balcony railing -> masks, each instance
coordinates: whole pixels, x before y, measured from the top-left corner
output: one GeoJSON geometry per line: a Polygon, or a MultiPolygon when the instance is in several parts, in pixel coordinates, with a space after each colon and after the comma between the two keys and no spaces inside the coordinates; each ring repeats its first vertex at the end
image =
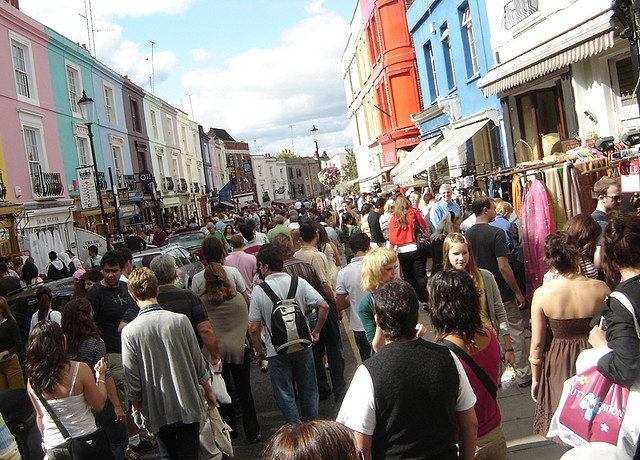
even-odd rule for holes
{"type": "Polygon", "coordinates": [[[177,191],[181,193],[187,193],[188,191],[188,186],[185,178],[180,178],[178,184],[177,191]]]}
{"type": "Polygon", "coordinates": [[[125,187],[131,192],[135,192],[137,188],[136,185],[135,176],[126,174],[124,175],[125,187]]]}
{"type": "MultiPolygon", "coordinates": [[[[202,190],[202,194],[205,195],[209,195],[209,190],[206,184],[203,184],[201,188],[202,190]]],[[[1,176],[0,174],[0,178],[1,180],[1,176]]]]}
{"type": "Polygon", "coordinates": [[[0,200],[6,200],[7,190],[7,188],[4,182],[3,177],[2,171],[0,171],[0,200]]]}
{"type": "Polygon", "coordinates": [[[35,198],[40,199],[50,199],[62,197],[64,196],[64,187],[60,173],[43,172],[39,165],[37,173],[32,175],[32,190],[35,198]]]}
{"type": "Polygon", "coordinates": [[[196,182],[195,181],[192,185],[192,193],[200,193],[200,187],[198,183],[196,182]]]}
{"type": "Polygon", "coordinates": [[[165,180],[165,189],[169,191],[175,190],[174,189],[174,185],[173,178],[171,177],[166,177],[165,180]]]}

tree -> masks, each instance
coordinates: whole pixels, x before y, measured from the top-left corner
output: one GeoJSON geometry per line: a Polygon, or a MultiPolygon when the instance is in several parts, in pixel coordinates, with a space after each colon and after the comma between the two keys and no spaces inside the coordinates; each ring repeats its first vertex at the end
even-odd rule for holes
{"type": "MultiPolygon", "coordinates": [[[[341,174],[343,182],[346,182],[357,178],[358,176],[357,164],[353,148],[349,146],[345,146],[345,152],[346,152],[344,165],[343,163],[342,167],[341,174]]],[[[347,187],[348,191],[354,191],[359,192],[359,184],[355,184],[347,187]]]]}
{"type": "Polygon", "coordinates": [[[277,154],[276,158],[280,159],[291,158],[298,158],[298,156],[294,154],[289,150],[288,149],[284,149],[284,150],[277,154]]]}

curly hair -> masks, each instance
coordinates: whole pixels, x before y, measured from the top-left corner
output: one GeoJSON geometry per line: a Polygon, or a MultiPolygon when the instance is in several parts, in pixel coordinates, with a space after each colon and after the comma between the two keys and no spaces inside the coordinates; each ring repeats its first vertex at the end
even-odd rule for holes
{"type": "Polygon", "coordinates": [[[48,287],[43,286],[38,288],[36,292],[37,306],[37,321],[41,321],[47,318],[48,313],[52,303],[52,290],[48,287]]]}
{"type": "Polygon", "coordinates": [[[393,250],[385,248],[377,248],[368,252],[363,258],[361,266],[362,288],[364,291],[373,292],[377,290],[381,282],[382,277],[385,265],[398,262],[397,254],[393,250]]]}
{"type": "Polygon", "coordinates": [[[582,213],[584,214],[578,214],[570,218],[565,224],[563,230],[569,234],[576,242],[580,248],[582,257],[591,259],[595,251],[598,240],[602,232],[602,229],[596,220],[589,214],[582,213]]]}
{"type": "Polygon", "coordinates": [[[358,455],[351,430],[338,422],[326,420],[314,420],[303,424],[293,425],[286,425],[280,428],[271,439],[265,449],[262,458],[264,460],[295,460],[318,459],[347,460],[358,460],[358,455]]]}
{"type": "Polygon", "coordinates": [[[52,393],[56,385],[60,383],[60,374],[63,368],[69,364],[64,344],[64,335],[61,327],[54,321],[45,320],[36,324],[30,333],[26,357],[26,370],[31,386],[36,392],[45,393],[52,393]]]}
{"type": "Polygon", "coordinates": [[[604,240],[604,246],[605,262],[612,264],[615,269],[636,267],[640,266],[640,218],[634,214],[620,211],[612,214],[610,221],[605,231],[604,240]]]}
{"type": "Polygon", "coordinates": [[[93,318],[93,312],[91,303],[86,298],[79,298],[68,302],[65,306],[61,324],[63,332],[67,340],[67,352],[72,356],[76,356],[82,343],[86,340],[92,338],[98,340],[100,339],[100,331],[93,318]]]}
{"type": "Polygon", "coordinates": [[[438,272],[429,282],[430,301],[428,305],[428,313],[438,341],[451,334],[459,335],[467,346],[473,347],[475,334],[483,330],[480,314],[480,300],[478,292],[471,277],[466,272],[451,268],[438,272]]]}
{"type": "Polygon", "coordinates": [[[561,231],[548,235],[545,239],[543,262],[550,268],[553,268],[561,274],[569,274],[578,272],[579,263],[580,249],[576,241],[565,231],[561,231]]]}
{"type": "Polygon", "coordinates": [[[205,283],[205,287],[203,292],[206,296],[208,302],[214,305],[218,305],[227,300],[234,298],[237,294],[236,289],[232,286],[222,265],[218,263],[209,263],[205,269],[204,275],[205,283]]]}

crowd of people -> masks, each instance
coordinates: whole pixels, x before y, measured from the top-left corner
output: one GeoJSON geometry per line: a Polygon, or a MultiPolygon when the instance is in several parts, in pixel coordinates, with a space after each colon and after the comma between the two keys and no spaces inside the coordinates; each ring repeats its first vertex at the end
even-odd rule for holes
{"type": "MultiPolygon", "coordinates": [[[[605,346],[613,350],[598,361],[598,370],[611,380],[627,386],[640,381],[640,341],[626,307],[607,295],[615,288],[640,308],[640,217],[619,211],[620,185],[612,178],[603,178],[593,188],[598,201],[595,213],[572,216],[562,230],[548,235],[544,242],[545,283],[529,293],[523,278],[521,222],[509,202],[478,195],[464,213],[450,185],[442,185],[436,198],[430,193],[360,194],[297,202],[291,206],[248,208],[237,214],[219,213],[163,230],[158,224],[151,235],[127,235],[138,244],[164,244],[168,234],[189,228],[205,233],[200,253],[204,267],[187,286],[176,282],[176,263],[169,254],[143,260],[144,267],[134,267],[132,251],[127,246],[99,255],[96,248],[84,263],[68,250],[69,263],[58,263],[57,254],[50,254],[51,279],[66,270],[74,279],[74,294],[61,313],[51,309],[52,291],[44,284],[37,291],[37,310],[33,315],[22,376],[20,337],[5,299],[0,296],[0,388],[26,387],[34,405],[48,458],[58,458],[64,440],[46,407],[50,405],[63,423],[74,427],[72,435],[106,442],[111,459],[134,458],[157,443],[163,458],[198,458],[198,432],[209,405],[219,405],[210,383],[211,372],[221,374],[228,387],[234,387],[231,404],[220,404],[220,412],[239,438],[234,404],[240,408],[245,441],[252,444],[263,439],[251,389],[250,366],[253,361],[269,375],[274,399],[286,425],[268,443],[263,458],[305,458],[301,452],[314,452],[314,458],[425,458],[506,459],[506,444],[496,392],[504,365],[514,366],[519,387],[530,387],[536,406],[533,431],[544,436],[560,399],[563,382],[574,374],[577,355],[586,348],[605,346]],[[350,383],[345,378],[340,323],[353,337],[355,358],[360,365],[350,383]],[[331,398],[340,406],[337,422],[317,421],[319,401],[331,398]],[[421,339],[427,328],[418,321],[421,308],[426,311],[436,342],[421,339]],[[525,330],[531,328],[531,341],[527,347],[525,330]]],[[[42,283],[26,261],[12,286],[4,279],[12,276],[6,262],[0,261],[0,290],[42,283]]]]}

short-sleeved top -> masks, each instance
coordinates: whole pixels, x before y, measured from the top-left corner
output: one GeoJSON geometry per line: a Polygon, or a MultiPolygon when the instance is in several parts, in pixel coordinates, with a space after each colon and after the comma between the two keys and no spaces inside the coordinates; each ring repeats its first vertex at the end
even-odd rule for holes
{"type": "Polygon", "coordinates": [[[127,283],[119,282],[118,287],[113,288],[105,286],[99,281],[90,288],[85,297],[92,304],[94,316],[94,319],[100,330],[101,336],[105,342],[107,353],[121,353],[121,342],[118,327],[122,320],[126,311],[130,308],[138,308],[135,302],[128,292],[127,283]]]}
{"type": "MultiPolygon", "coordinates": [[[[254,288],[250,304],[249,315],[249,321],[254,322],[262,322],[271,331],[271,316],[273,309],[273,302],[259,285],[254,288]]],[[[302,278],[298,278],[298,285],[295,298],[299,306],[304,310],[318,306],[324,299],[307,281],[302,278]]],[[[278,297],[282,299],[286,298],[289,289],[291,284],[291,276],[286,273],[272,273],[266,277],[264,282],[268,283],[271,288],[278,297]]],[[[264,337],[268,357],[276,356],[277,354],[272,344],[270,336],[267,332],[264,337]]]]}
{"type": "MultiPolygon", "coordinates": [[[[61,313],[50,308],[48,312],[44,319],[50,320],[55,322],[59,325],[61,325],[61,321],[62,317],[61,313]]],[[[38,312],[36,311],[31,318],[29,330],[29,335],[32,330],[38,322],[38,312]]]]}
{"type": "Polygon", "coordinates": [[[464,234],[470,241],[477,266],[487,270],[493,274],[497,282],[502,300],[506,302],[515,298],[515,294],[504,279],[498,265],[497,257],[508,257],[510,253],[505,233],[502,229],[483,223],[476,223],[464,234]]]}
{"type": "Polygon", "coordinates": [[[350,306],[348,310],[350,329],[354,331],[365,331],[358,312],[358,307],[360,303],[365,296],[366,292],[362,290],[361,283],[361,273],[360,271],[363,257],[354,257],[349,264],[338,272],[336,284],[336,295],[349,295],[350,306]]]}
{"type": "Polygon", "coordinates": [[[294,255],[295,258],[302,260],[313,266],[322,282],[331,284],[331,279],[328,272],[327,261],[326,256],[314,247],[308,246],[302,246],[294,255]]]}
{"type": "MultiPolygon", "coordinates": [[[[223,268],[230,282],[235,288],[237,292],[243,294],[247,289],[245,282],[239,270],[232,266],[223,265],[223,268]]],[[[203,291],[205,286],[204,269],[193,276],[190,290],[199,296],[203,291]]]]}

